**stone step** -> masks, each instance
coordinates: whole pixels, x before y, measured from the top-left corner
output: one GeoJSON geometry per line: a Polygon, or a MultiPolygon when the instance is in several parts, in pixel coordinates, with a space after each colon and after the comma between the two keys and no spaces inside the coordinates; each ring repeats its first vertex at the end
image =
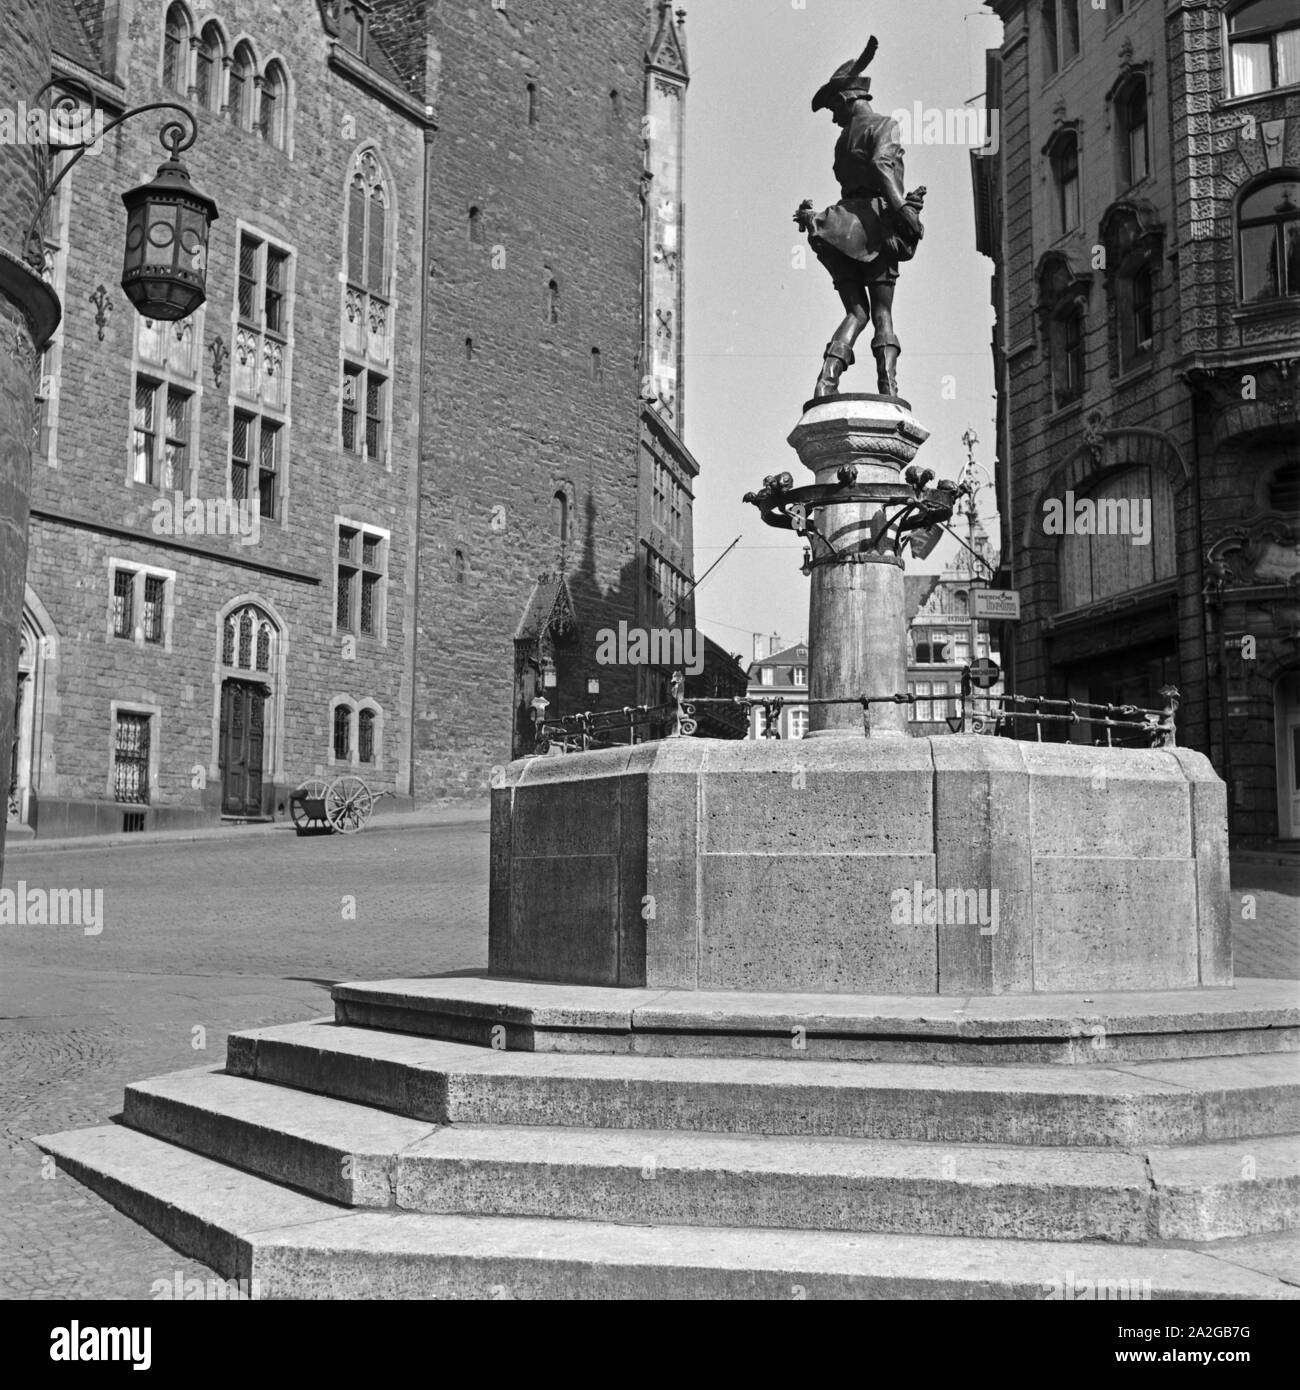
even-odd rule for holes
{"type": "Polygon", "coordinates": [[[331,1098],[227,1075],[221,1067],[208,1067],[178,1072],[127,1086],[122,1121],[132,1128],[346,1206],[391,1206],[396,1155],[437,1131],[430,1123],[331,1098]]]}
{"type": "Polygon", "coordinates": [[[764,1056],[799,1062],[814,1060],[1100,1065],[1124,1062],[1300,1051],[1300,1004],[1293,981],[1243,979],[1230,988],[1153,992],[968,996],[877,996],[615,988],[552,984],[471,976],[338,984],[331,990],[338,1023],[519,1050],[561,1052],[613,1052],[665,1056],[764,1056]]]}
{"type": "Polygon", "coordinates": [[[779,1060],[515,1053],[316,1020],[230,1035],[227,1067],[231,1073],[383,1108],[432,1123],[567,1126],[586,1128],[704,1131],[1015,1145],[1128,1147],[1189,1144],[1300,1132],[1300,1077],[1293,1057],[1283,1054],[1081,1068],[1052,1066],[999,1067],[814,1061],[794,1066],[779,1060]]]}
{"type": "Polygon", "coordinates": [[[615,1299],[628,1298],[980,1298],[1297,1299],[1300,1290],[1274,1270],[1294,1266],[1293,1237],[1271,1238],[1266,1260],[1251,1256],[1248,1241],[1228,1259],[1191,1249],[909,1235],[622,1224],[573,1220],[437,1215],[391,1211],[347,1211],[120,1125],[37,1138],[58,1165],[187,1255],[204,1261],[226,1278],[245,1280],[254,1296],[281,1298],[479,1298],[615,1299]]]}
{"type": "Polygon", "coordinates": [[[402,1209],[448,1214],[617,1220],[634,1223],[848,1231],[1136,1244],[1174,1239],[1200,1242],[1300,1228],[1300,1139],[1290,1137],[1136,1153],[1103,1150],[1027,1149],[827,1138],[809,1139],[672,1132],[450,1126],[417,1143],[398,1157],[395,1175],[396,1205],[402,1209]]]}
{"type": "Polygon", "coordinates": [[[1133,1153],[1109,1150],[1023,1149],[863,1140],[530,1127],[435,1126],[346,1102],[227,1075],[209,1066],[128,1086],[123,1119],[133,1128],[324,1198],[356,1207],[396,1207],[429,1213],[608,1219],[639,1223],[818,1229],[1137,1243],[1160,1239],[1208,1240],[1300,1226],[1300,1141],[1289,1137],[1133,1153]]]}

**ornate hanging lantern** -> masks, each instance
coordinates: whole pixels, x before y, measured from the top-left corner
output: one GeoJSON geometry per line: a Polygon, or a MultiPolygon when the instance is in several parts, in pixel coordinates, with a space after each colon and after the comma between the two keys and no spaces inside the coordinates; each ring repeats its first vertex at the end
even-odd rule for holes
{"type": "Polygon", "coordinates": [[[195,187],[179,154],[194,142],[197,131],[193,128],[186,140],[184,127],[175,121],[164,124],[159,137],[171,157],[158,168],[156,178],[121,195],[127,211],[127,229],[121,285],[139,314],[152,320],[173,321],[187,317],[205,302],[209,227],[218,215],[216,203],[195,187]]]}

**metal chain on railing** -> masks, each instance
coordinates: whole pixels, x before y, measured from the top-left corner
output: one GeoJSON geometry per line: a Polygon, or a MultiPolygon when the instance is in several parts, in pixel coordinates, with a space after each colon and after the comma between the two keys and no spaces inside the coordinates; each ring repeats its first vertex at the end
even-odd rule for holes
{"type": "MultiPolygon", "coordinates": [[[[780,716],[787,703],[799,707],[857,704],[862,707],[864,731],[869,733],[871,704],[917,704],[914,694],[864,695],[790,700],[787,695],[686,697],[684,676],[678,671],[670,680],[670,702],[575,713],[537,721],[536,753],[544,753],[558,746],[564,753],[637,743],[637,730],[659,724],[668,732],[651,737],[691,737],[697,732],[699,706],[721,706],[742,709],[749,721],[755,708],[763,710],[763,739],[779,739],[780,716]]],[[[1085,725],[1105,729],[1106,746],[1114,746],[1113,729],[1146,736],[1152,748],[1176,747],[1175,718],[1181,696],[1176,688],[1167,685],[1159,693],[1167,700],[1163,710],[1034,696],[963,694],[961,727],[965,727],[968,717],[973,734],[995,733],[1008,723],[1013,729],[1018,721],[1032,721],[1039,742],[1046,724],[1085,725]]]]}

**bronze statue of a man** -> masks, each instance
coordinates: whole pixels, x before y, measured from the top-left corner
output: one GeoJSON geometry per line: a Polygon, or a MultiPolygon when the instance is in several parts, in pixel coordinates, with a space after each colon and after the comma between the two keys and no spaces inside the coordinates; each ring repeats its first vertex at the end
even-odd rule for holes
{"type": "Polygon", "coordinates": [[[805,199],[793,219],[808,233],[810,246],[830,274],[847,314],[828,345],[814,391],[814,399],[836,394],[843,370],[854,362],[853,344],[870,321],[876,329],[871,345],[876,361],[879,393],[897,396],[896,365],[901,348],[893,327],[892,307],[899,262],[911,259],[924,232],[919,216],[926,192],[924,186],[906,194],[899,128],[892,117],[876,114],[871,108],[870,79],[862,75],[876,53],[877,41],[873,35],[859,59],[843,64],[813,97],[812,110],[828,109],[842,132],[835,147],[834,174],[842,189],[839,203],[817,214],[805,199]]]}

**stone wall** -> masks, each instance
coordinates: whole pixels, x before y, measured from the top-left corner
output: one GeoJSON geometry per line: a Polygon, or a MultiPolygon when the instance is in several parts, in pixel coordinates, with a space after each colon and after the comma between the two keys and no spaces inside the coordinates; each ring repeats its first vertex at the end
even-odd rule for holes
{"type": "MultiPolygon", "coordinates": [[[[509,760],[513,695],[513,638],[539,572],[565,569],[581,629],[576,640],[590,661],[598,629],[634,622],[642,562],[637,555],[642,207],[639,196],[646,17],[643,0],[555,0],[526,8],[444,5],[430,11],[430,34],[440,57],[436,136],[431,153],[424,454],[422,459],[419,624],[415,718],[416,793],[420,796],[465,794],[487,788],[493,767],[509,760]],[[570,535],[563,553],[551,519],[553,495],[571,488],[570,535]],[[529,118],[529,83],[534,85],[533,123],[529,118]],[[559,292],[552,315],[550,282],[559,292]]],[[[635,669],[602,668],[601,705],[635,703],[635,669]]]]}
{"type": "MultiPolygon", "coordinates": [[[[15,290],[0,290],[0,475],[0,753],[6,799],[9,779],[9,756],[13,735],[14,696],[26,565],[26,531],[31,461],[30,448],[36,360],[30,321],[13,295],[22,279],[23,235],[37,204],[41,174],[32,149],[24,144],[0,145],[0,253],[8,258],[3,283],[15,290]]],[[[3,43],[0,47],[0,103],[16,116],[19,104],[31,98],[49,76],[50,17],[48,0],[6,0],[3,43]]],[[[4,817],[0,817],[0,867],[3,861],[4,817]]]]}

